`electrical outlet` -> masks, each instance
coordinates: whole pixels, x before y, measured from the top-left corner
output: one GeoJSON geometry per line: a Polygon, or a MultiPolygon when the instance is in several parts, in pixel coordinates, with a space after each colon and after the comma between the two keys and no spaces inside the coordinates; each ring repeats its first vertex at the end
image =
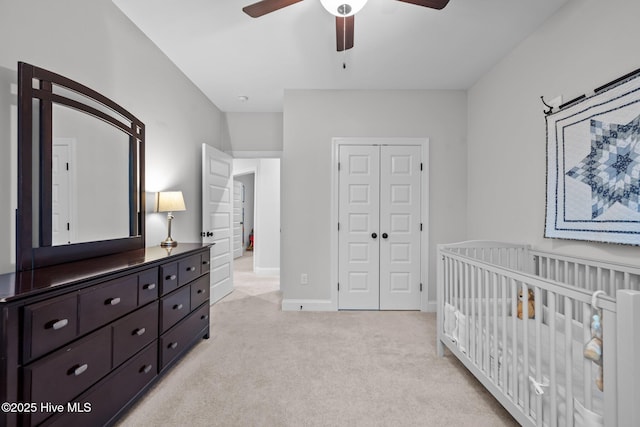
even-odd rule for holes
{"type": "Polygon", "coordinates": [[[309,283],[308,280],[308,274],[304,273],[302,273],[300,279],[300,284],[305,285],[307,285],[309,283]]]}

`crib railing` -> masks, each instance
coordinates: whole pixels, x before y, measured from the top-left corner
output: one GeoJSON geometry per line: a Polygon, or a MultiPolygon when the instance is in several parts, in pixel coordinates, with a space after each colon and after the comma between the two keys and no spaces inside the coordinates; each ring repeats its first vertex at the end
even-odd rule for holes
{"type": "Polygon", "coordinates": [[[609,295],[615,295],[616,291],[622,289],[640,290],[640,267],[631,266],[622,264],[579,258],[530,249],[529,253],[533,258],[533,273],[538,276],[550,279],[592,291],[602,290],[609,295]]]}
{"type": "MultiPolygon", "coordinates": [[[[572,425],[574,396],[588,410],[593,411],[595,400],[593,382],[598,367],[586,359],[580,360],[581,345],[574,344],[586,342],[591,338],[591,299],[594,287],[583,289],[555,281],[566,274],[580,282],[590,271],[584,260],[556,258],[538,251],[532,252],[527,246],[487,242],[465,242],[460,244],[440,246],[438,254],[438,354],[444,354],[444,343],[515,417],[521,424],[535,426],[547,425],[556,426],[559,420],[557,402],[561,393],[565,404],[563,424],[572,425]],[[516,317],[518,291],[526,293],[531,289],[534,294],[534,319],[524,322],[516,317]],[[458,326],[465,325],[454,342],[444,334],[443,321],[445,308],[455,311],[458,326]],[[582,373],[582,380],[574,385],[574,370],[582,373]],[[543,398],[551,402],[543,417],[543,398]],[[543,277],[532,275],[542,267],[543,277]],[[543,347],[553,356],[543,355],[543,347]],[[525,381],[531,372],[530,382],[525,381]],[[543,330],[550,332],[544,337],[543,330]]],[[[618,402],[619,336],[634,343],[635,354],[640,354],[640,338],[633,328],[617,329],[618,314],[615,298],[600,297],[597,306],[603,313],[605,393],[603,399],[605,425],[616,425],[619,414],[626,419],[640,420],[635,406],[618,402]]],[[[636,366],[629,370],[630,356],[625,357],[627,372],[636,380],[620,379],[621,389],[637,388],[640,372],[636,366]]],[[[640,321],[640,292],[634,292],[631,306],[623,311],[634,322],[640,321]]],[[[629,283],[634,284],[635,271],[627,271],[629,283]]],[[[526,305],[523,309],[523,318],[529,317],[526,305]]],[[[601,271],[611,271],[611,267],[600,267],[601,271]]],[[[618,270],[612,275],[608,272],[609,277],[618,277],[618,270]]]]}

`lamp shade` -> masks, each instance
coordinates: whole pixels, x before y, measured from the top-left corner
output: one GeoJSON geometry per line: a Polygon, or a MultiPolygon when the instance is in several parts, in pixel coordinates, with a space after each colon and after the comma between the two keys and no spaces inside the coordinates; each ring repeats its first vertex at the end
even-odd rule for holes
{"type": "Polygon", "coordinates": [[[365,4],[366,4],[367,0],[321,0],[321,3],[326,10],[330,13],[336,16],[340,17],[344,17],[351,16],[355,14],[360,11],[365,4]]]}
{"type": "Polygon", "coordinates": [[[157,198],[157,212],[166,212],[185,211],[186,207],[184,201],[183,195],[181,191],[169,191],[165,192],[159,192],[157,198]]]}

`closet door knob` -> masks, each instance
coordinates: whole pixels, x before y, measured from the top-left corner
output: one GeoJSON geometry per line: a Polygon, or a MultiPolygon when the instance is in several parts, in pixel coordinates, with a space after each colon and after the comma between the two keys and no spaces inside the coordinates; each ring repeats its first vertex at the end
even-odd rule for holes
{"type": "Polygon", "coordinates": [[[388,234],[387,233],[383,233],[382,236],[385,240],[386,239],[388,238],[388,234]]]}
{"type": "Polygon", "coordinates": [[[372,233],[371,237],[374,239],[378,238],[377,237],[377,233],[373,232],[375,233],[372,233]]]}

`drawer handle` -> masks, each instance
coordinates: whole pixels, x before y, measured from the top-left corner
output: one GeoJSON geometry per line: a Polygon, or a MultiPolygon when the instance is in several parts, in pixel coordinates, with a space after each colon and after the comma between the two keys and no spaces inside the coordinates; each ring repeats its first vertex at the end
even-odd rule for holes
{"type": "Polygon", "coordinates": [[[155,289],[156,285],[155,283],[151,283],[149,284],[145,284],[143,287],[144,290],[151,290],[155,289]]]}
{"type": "Polygon", "coordinates": [[[78,376],[85,372],[88,368],[88,364],[84,364],[80,365],[76,365],[73,367],[68,371],[68,375],[71,375],[78,376]]]}
{"type": "Polygon", "coordinates": [[[65,318],[66,319],[55,320],[51,321],[46,327],[48,329],[58,330],[63,328],[68,325],[69,321],[65,318]]]}
{"type": "Polygon", "coordinates": [[[202,260],[202,265],[208,265],[209,263],[209,261],[205,260],[203,262],[202,260]]]}
{"type": "Polygon", "coordinates": [[[105,305],[110,305],[114,306],[120,303],[121,301],[122,300],[118,297],[114,297],[116,298],[110,298],[105,301],[105,305]]]}
{"type": "Polygon", "coordinates": [[[168,345],[168,348],[173,349],[175,349],[178,345],[178,343],[177,342],[173,342],[168,345]]]}
{"type": "Polygon", "coordinates": [[[191,272],[195,271],[196,269],[196,267],[191,266],[193,267],[188,267],[187,266],[186,271],[191,272]]]}
{"type": "Polygon", "coordinates": [[[145,365],[141,368],[139,372],[142,373],[146,374],[150,372],[152,368],[152,366],[150,363],[149,365],[145,365]]]}
{"type": "Polygon", "coordinates": [[[202,315],[201,318],[201,320],[205,320],[209,318],[209,315],[202,315]]]}
{"type": "Polygon", "coordinates": [[[197,292],[197,294],[201,294],[205,291],[202,289],[198,289],[197,292]]]}
{"type": "Polygon", "coordinates": [[[139,329],[134,330],[133,335],[142,336],[146,331],[147,330],[143,327],[141,328],[137,328],[139,329]]]}
{"type": "Polygon", "coordinates": [[[183,304],[177,304],[173,306],[173,309],[176,310],[181,310],[183,308],[183,304]]]}
{"type": "Polygon", "coordinates": [[[178,275],[167,275],[165,279],[169,281],[171,281],[176,280],[177,276],[178,275]]]}

